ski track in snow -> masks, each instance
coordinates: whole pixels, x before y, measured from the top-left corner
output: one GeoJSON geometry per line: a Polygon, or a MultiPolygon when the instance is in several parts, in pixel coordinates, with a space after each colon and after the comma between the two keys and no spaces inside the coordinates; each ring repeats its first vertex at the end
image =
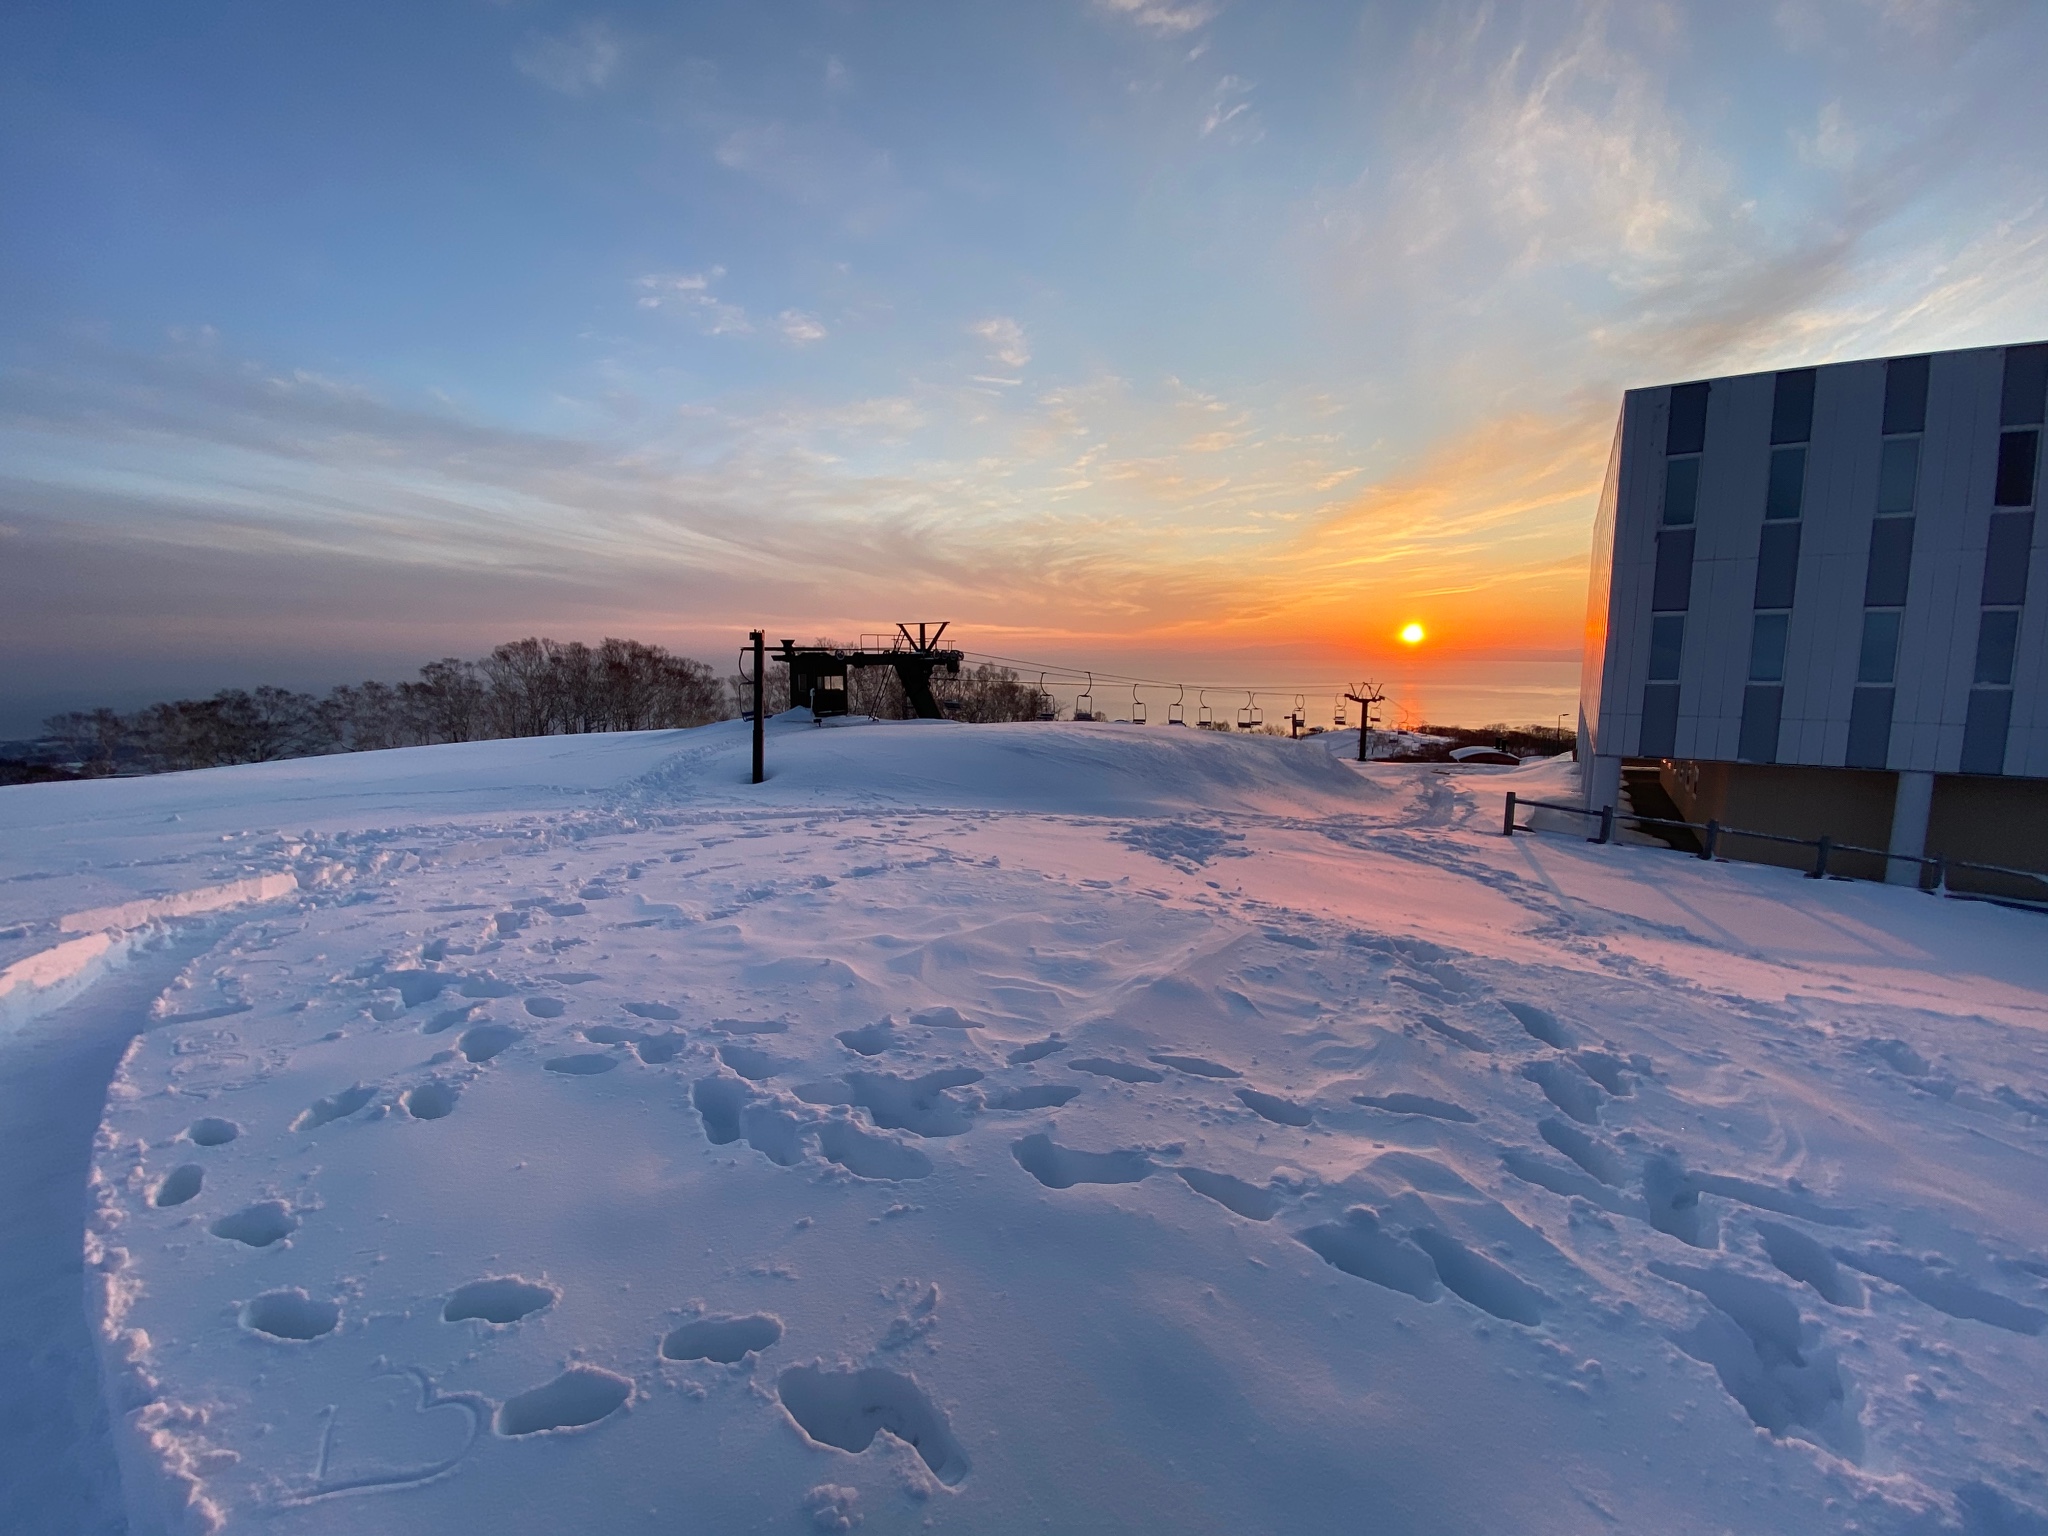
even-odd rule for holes
{"type": "MultiPolygon", "coordinates": [[[[261,830],[234,774],[183,776],[207,830],[165,830],[82,872],[10,867],[1,886],[21,954],[123,882],[295,876],[298,895],[155,946],[67,1007],[0,1039],[11,1093],[76,1029],[68,1088],[38,1112],[84,1147],[84,1081],[142,1024],[110,1087],[80,1223],[114,1429],[73,1408],[78,1458],[37,1458],[49,1529],[118,1529],[117,1456],[135,1529],[450,1530],[488,1506],[502,1529],[562,1530],[601,1500],[609,1529],[772,1528],[893,1509],[959,1529],[1309,1529],[1369,1506],[1387,1530],[1654,1528],[1993,1533],[2046,1528],[2048,1313],[2042,963],[1959,969],[1947,945],[2039,953],[2039,918],[1650,852],[1491,836],[1499,789],[1471,770],[1274,771],[1276,745],[1073,728],[1008,737],[1042,781],[1005,804],[947,730],[777,731],[778,797],[731,783],[743,740],[727,727],[674,736],[573,788],[493,788],[506,805],[333,822],[359,764],[271,765],[328,785],[307,831],[261,830]],[[905,804],[841,788],[846,763],[887,751],[873,782],[921,770],[905,804]],[[1172,794],[1193,753],[1216,754],[1216,780],[1172,794]]],[[[0,1388],[9,1423],[99,1388],[76,1342],[0,1388]]],[[[48,1251],[83,1168],[42,1169],[30,1245],[48,1251]]]]}

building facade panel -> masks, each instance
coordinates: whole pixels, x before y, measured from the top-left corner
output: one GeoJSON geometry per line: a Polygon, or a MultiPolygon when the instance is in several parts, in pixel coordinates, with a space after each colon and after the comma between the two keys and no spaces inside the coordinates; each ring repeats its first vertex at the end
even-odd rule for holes
{"type": "MultiPolygon", "coordinates": [[[[1765,780],[1792,796],[1786,773],[1821,772],[1865,811],[1904,774],[1922,785],[1898,802],[1926,807],[1929,777],[2048,780],[2048,516],[2039,505],[2048,431],[2048,344],[2026,344],[1798,368],[1633,390],[1623,400],[1594,553],[1596,568],[1585,656],[1601,660],[1581,699],[1589,803],[1611,803],[1625,759],[1687,765],[1680,778],[1751,805],[1765,780]]],[[[2013,804],[2011,793],[1937,792],[1935,825],[1949,825],[1965,805],[2013,804]]],[[[1800,789],[1794,799],[1816,806],[1829,798],[1800,789]]]]}

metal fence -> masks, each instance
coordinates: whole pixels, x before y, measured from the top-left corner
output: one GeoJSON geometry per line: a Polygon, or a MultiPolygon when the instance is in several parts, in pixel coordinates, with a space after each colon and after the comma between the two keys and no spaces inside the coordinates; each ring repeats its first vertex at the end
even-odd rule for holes
{"type": "Polygon", "coordinates": [[[1641,827],[1683,829],[1700,835],[1699,859],[1715,860],[1724,841],[1732,838],[1814,849],[1814,859],[1806,878],[1853,878],[1831,868],[1836,855],[1862,855],[1882,860],[1888,871],[1893,862],[1919,865],[1921,888],[1943,896],[1990,900],[2048,910],[2048,874],[1939,856],[1912,856],[1840,842],[1828,836],[1803,838],[1727,826],[1711,819],[1703,823],[1638,815],[1608,805],[1595,810],[1581,806],[1522,798],[1510,790],[1506,796],[1502,836],[1540,830],[1517,822],[1519,809],[1544,809],[1583,817],[1598,824],[1598,830],[1586,839],[1597,844],[1612,843],[1617,822],[1629,822],[1641,827]],[[2030,882],[2040,893],[2039,899],[2013,898],[1950,889],[1950,871],[1965,871],[2030,882]],[[1925,879],[1931,869],[1933,877],[1931,886],[1925,879]]]}

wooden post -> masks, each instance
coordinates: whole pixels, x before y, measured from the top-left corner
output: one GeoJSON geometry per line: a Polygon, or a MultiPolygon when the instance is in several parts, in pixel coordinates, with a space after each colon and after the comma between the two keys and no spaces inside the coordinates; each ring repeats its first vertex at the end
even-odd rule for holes
{"type": "Polygon", "coordinates": [[[752,783],[759,784],[765,781],[765,749],[764,686],[765,650],[764,631],[756,630],[750,633],[753,655],[753,721],[752,744],[752,783]]]}
{"type": "Polygon", "coordinates": [[[1822,836],[1817,843],[1815,867],[1808,878],[1824,879],[1828,878],[1828,868],[1832,845],[1832,837],[1822,836]]]}
{"type": "Polygon", "coordinates": [[[1702,849],[1698,857],[1703,860],[1711,861],[1715,858],[1720,829],[1718,819],[1710,819],[1706,826],[1702,849]]]}
{"type": "Polygon", "coordinates": [[[1515,792],[1509,791],[1506,796],[1502,835],[1511,837],[1516,829],[1516,813],[1517,797],[1515,792]]]}

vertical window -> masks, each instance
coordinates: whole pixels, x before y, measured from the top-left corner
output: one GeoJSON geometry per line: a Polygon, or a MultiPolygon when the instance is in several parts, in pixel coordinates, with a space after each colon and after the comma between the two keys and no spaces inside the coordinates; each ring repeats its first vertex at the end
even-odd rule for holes
{"type": "Polygon", "coordinates": [[[1743,761],[1768,764],[1776,761],[1783,694],[1782,686],[1753,684],[1746,687],[1737,756],[1743,761]]]}
{"type": "Polygon", "coordinates": [[[1652,681],[1676,681],[1679,675],[1685,620],[1683,614],[1666,614],[1653,617],[1648,677],[1652,681]]]}
{"type": "Polygon", "coordinates": [[[2012,696],[2010,689],[1974,688],[1970,695],[1959,769],[1962,773],[1996,775],[2003,772],[2012,696]]]}
{"type": "Polygon", "coordinates": [[[1887,365],[1882,431],[1885,436],[1920,433],[1924,430],[1929,374],[1929,357],[1923,356],[1891,359],[1887,365]]]}
{"type": "Polygon", "coordinates": [[[1909,517],[1881,517],[1873,521],[1866,582],[1865,602],[1867,607],[1904,607],[1907,595],[1915,520],[1909,517]]]}
{"type": "Polygon", "coordinates": [[[1790,609],[1793,605],[1800,543],[1800,523],[1796,522],[1768,523],[1763,527],[1760,540],[1754,607],[1760,610],[1790,609]]]}
{"type": "Polygon", "coordinates": [[[1895,690],[1889,687],[1857,687],[1853,693],[1845,766],[1853,768],[1883,769],[1887,766],[1895,690]]]}
{"type": "Polygon", "coordinates": [[[1772,445],[1803,443],[1810,441],[1816,378],[1816,369],[1808,368],[1780,372],[1776,375],[1771,435],[1772,445]]]}
{"type": "Polygon", "coordinates": [[[1704,382],[1675,386],[1671,389],[1667,431],[1667,456],[1703,452],[1709,384],[1704,382]]]}
{"type": "Polygon", "coordinates": [[[1783,682],[1789,615],[1784,613],[1759,613],[1754,618],[1751,657],[1748,678],[1754,682],[1783,682]]]}
{"type": "Polygon", "coordinates": [[[2025,602],[2033,531],[2033,514],[2029,512],[1994,513],[1989,522],[1981,606],[2019,606],[2025,602]]]}
{"type": "Polygon", "coordinates": [[[2038,456],[2038,430],[2008,430],[2000,436],[1996,473],[1994,503],[2001,507],[2029,507],[2034,501],[2036,460],[2038,456]]]}
{"type": "Polygon", "coordinates": [[[2044,407],[2048,407],[2048,343],[2008,348],[2005,354],[2001,417],[2001,426],[2041,425],[2044,421],[2044,407]]]}
{"type": "Polygon", "coordinates": [[[1859,657],[1858,683],[1890,685],[1895,681],[1896,662],[1901,615],[1897,610],[1872,610],[1865,613],[1859,657]]]}
{"type": "Polygon", "coordinates": [[[1656,560],[1653,578],[1652,613],[1686,611],[1689,601],[1695,533],[1691,528],[1664,530],[1657,535],[1656,560]]]}
{"type": "Polygon", "coordinates": [[[1987,609],[1982,613],[1973,682],[1980,685],[2011,686],[2020,615],[2018,609],[1987,609]]]}
{"type": "Polygon", "coordinates": [[[1919,437],[1900,437],[1882,442],[1877,507],[1878,515],[1906,514],[1915,511],[1920,445],[1919,437]]]}
{"type": "Polygon", "coordinates": [[[1662,522],[1670,526],[1686,526],[1694,524],[1701,460],[1696,456],[1667,459],[1662,522]]]}
{"type": "Polygon", "coordinates": [[[1645,686],[1643,713],[1638,755],[1644,757],[1668,757],[1674,754],[1678,716],[1679,686],[1673,682],[1654,682],[1645,686]]]}
{"type": "Polygon", "coordinates": [[[1770,458],[1765,517],[1773,520],[1796,519],[1802,514],[1807,449],[1803,447],[1774,449],[1770,458]]]}

